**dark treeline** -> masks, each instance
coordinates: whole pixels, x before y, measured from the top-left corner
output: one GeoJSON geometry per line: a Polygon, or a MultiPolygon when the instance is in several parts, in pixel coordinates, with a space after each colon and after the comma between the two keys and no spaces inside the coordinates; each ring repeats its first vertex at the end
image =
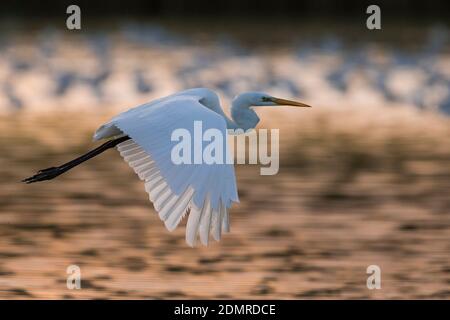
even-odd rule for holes
{"type": "Polygon", "coordinates": [[[105,17],[112,16],[202,16],[214,17],[221,16],[250,16],[261,15],[309,17],[314,17],[327,15],[344,16],[360,15],[369,4],[377,4],[381,6],[383,15],[389,17],[412,17],[416,18],[439,17],[444,19],[450,17],[450,0],[424,0],[420,1],[406,0],[380,0],[376,1],[358,0],[337,1],[327,0],[121,0],[100,0],[96,1],[80,0],[63,1],[59,0],[31,0],[29,1],[3,1],[0,5],[0,15],[4,17],[28,17],[57,16],[64,12],[66,7],[71,4],[78,4],[84,12],[94,17],[99,16],[105,17]]]}

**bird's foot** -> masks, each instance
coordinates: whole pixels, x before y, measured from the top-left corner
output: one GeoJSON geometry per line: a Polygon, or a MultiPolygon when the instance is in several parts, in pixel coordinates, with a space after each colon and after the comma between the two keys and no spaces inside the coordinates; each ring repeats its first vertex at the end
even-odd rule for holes
{"type": "Polygon", "coordinates": [[[40,170],[34,175],[30,177],[24,179],[21,181],[28,184],[40,181],[49,180],[53,179],[54,178],[63,173],[63,172],[60,167],[51,167],[44,169],[40,170]]]}

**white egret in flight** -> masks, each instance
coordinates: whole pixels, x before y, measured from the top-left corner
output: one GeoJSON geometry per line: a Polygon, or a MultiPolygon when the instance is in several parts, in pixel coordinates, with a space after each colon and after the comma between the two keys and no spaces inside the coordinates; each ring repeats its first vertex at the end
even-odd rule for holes
{"type": "Polygon", "coordinates": [[[201,121],[204,129],[213,128],[220,130],[223,137],[227,137],[227,129],[240,129],[247,130],[256,126],[260,120],[252,107],[286,105],[301,107],[310,107],[303,103],[277,98],[264,93],[250,92],[239,95],[232,102],[231,115],[233,119],[228,118],[222,110],[218,96],[211,90],[203,88],[196,88],[187,90],[138,106],[120,114],[98,128],[94,135],[94,140],[109,139],[106,143],[76,159],[62,165],[41,170],[31,177],[21,180],[26,183],[30,183],[52,179],[108,149],[116,146],[122,157],[145,183],[145,188],[159,216],[165,223],[168,230],[174,230],[185,214],[189,213],[186,229],[186,241],[191,247],[195,244],[198,234],[203,245],[207,245],[211,232],[215,240],[220,240],[221,232],[229,232],[229,218],[228,211],[233,202],[238,202],[237,190],[233,165],[228,163],[220,164],[175,164],[171,159],[171,135],[176,129],[183,128],[192,131],[194,121],[201,121]]]}

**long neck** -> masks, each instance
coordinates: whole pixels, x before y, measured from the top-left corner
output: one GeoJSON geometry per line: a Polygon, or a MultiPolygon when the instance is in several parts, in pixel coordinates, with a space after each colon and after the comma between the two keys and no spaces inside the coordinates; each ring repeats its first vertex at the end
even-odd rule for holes
{"type": "Polygon", "coordinates": [[[252,105],[249,100],[245,95],[239,95],[232,101],[231,116],[232,120],[227,118],[227,125],[228,129],[242,129],[245,131],[252,128],[256,127],[260,119],[259,118],[254,110],[250,108],[252,105]]]}
{"type": "Polygon", "coordinates": [[[210,109],[224,117],[227,123],[227,129],[242,129],[245,131],[256,126],[259,121],[259,118],[255,112],[250,108],[252,105],[249,98],[248,94],[242,94],[233,99],[231,109],[231,119],[225,114],[220,105],[219,97],[214,93],[208,90],[202,99],[202,103],[210,109]]]}

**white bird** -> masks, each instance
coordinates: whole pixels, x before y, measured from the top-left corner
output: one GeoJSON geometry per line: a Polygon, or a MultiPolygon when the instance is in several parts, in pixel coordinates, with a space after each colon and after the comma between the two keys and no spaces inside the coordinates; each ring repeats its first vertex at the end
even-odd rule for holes
{"type": "Polygon", "coordinates": [[[219,129],[223,137],[227,137],[227,129],[240,129],[247,130],[256,126],[260,120],[252,107],[263,106],[289,105],[300,107],[310,107],[302,103],[273,97],[265,93],[253,92],[244,93],[233,99],[231,111],[232,119],[228,118],[222,110],[218,96],[211,90],[203,88],[196,88],[187,90],[138,106],[120,114],[98,128],[94,135],[94,140],[111,139],[97,148],[63,165],[40,170],[37,174],[21,181],[28,183],[52,179],[61,174],[108,149],[116,146],[122,157],[145,183],[145,189],[149,194],[150,200],[169,231],[174,230],[185,215],[189,213],[186,229],[186,242],[193,247],[199,234],[202,244],[207,245],[210,232],[215,240],[220,240],[222,231],[229,232],[229,210],[233,202],[238,202],[235,174],[233,165],[228,163],[220,164],[175,164],[171,158],[171,150],[173,143],[171,136],[174,130],[182,128],[192,132],[194,121],[201,121],[204,130],[211,128],[219,129]]]}

